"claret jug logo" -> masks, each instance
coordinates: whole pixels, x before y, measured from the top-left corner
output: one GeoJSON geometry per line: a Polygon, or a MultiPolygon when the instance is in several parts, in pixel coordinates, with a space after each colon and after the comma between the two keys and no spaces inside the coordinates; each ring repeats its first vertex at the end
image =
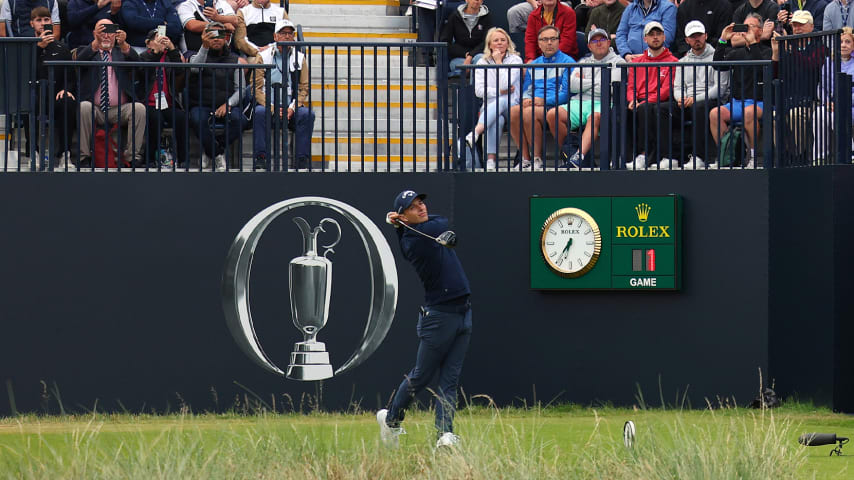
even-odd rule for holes
{"type": "MultiPolygon", "coordinates": [[[[671,238],[670,225],[618,225],[616,228],[616,238],[671,238]]],[[[641,203],[635,206],[635,211],[639,222],[644,223],[648,222],[652,208],[646,203],[641,203]]]]}
{"type": "Polygon", "coordinates": [[[637,213],[638,220],[643,223],[647,222],[651,208],[648,204],[644,203],[636,205],[635,209],[637,213]]]}
{"type": "Polygon", "coordinates": [[[244,353],[258,365],[268,371],[294,380],[315,381],[338,375],[363,363],[382,343],[392,323],[396,307],[398,284],[397,272],[391,249],[377,226],[363,213],[350,205],[333,199],[321,197],[298,197],[271,205],[257,214],[244,225],[230,247],[222,280],[222,299],[227,324],[235,341],[244,353]],[[307,206],[322,207],[337,213],[346,219],[358,232],[369,261],[371,280],[371,296],[367,324],[359,347],[334,373],[325,344],[317,340],[318,333],[326,326],[332,292],[332,262],[328,257],[341,239],[341,227],[335,219],[325,217],[313,228],[304,218],[293,218],[303,238],[303,252],[290,261],[288,274],[292,321],[303,337],[303,341],[295,343],[286,372],[274,364],[261,347],[253,324],[249,300],[249,280],[253,256],[260,237],[271,222],[286,211],[307,206]],[[320,234],[332,240],[328,244],[319,246],[320,234]]]}

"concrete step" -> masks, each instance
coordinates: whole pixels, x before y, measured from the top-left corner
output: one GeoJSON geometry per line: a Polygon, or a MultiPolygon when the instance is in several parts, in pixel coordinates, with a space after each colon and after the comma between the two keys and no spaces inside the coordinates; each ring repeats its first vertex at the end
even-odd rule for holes
{"type": "Polygon", "coordinates": [[[397,14],[399,7],[390,6],[378,4],[291,4],[289,13],[289,17],[296,23],[298,18],[301,21],[307,17],[339,15],[350,15],[354,17],[369,16],[393,16],[397,14]]]}
{"type": "Polygon", "coordinates": [[[337,85],[333,82],[326,84],[313,83],[311,87],[312,100],[319,99],[322,92],[325,100],[352,102],[359,102],[363,101],[372,102],[376,101],[385,102],[391,101],[404,102],[424,102],[428,101],[437,102],[438,92],[435,86],[418,85],[414,86],[408,85],[366,85],[339,83],[337,85]]]}
{"type": "Polygon", "coordinates": [[[413,41],[417,38],[417,33],[410,33],[406,30],[383,32],[370,32],[330,31],[325,30],[321,31],[304,31],[304,37],[307,42],[346,42],[385,43],[413,41]]]}
{"type": "Polygon", "coordinates": [[[317,116],[313,136],[319,136],[321,132],[326,132],[327,136],[334,134],[336,125],[339,136],[349,133],[354,136],[360,136],[364,126],[364,134],[369,135],[377,132],[381,135],[395,136],[404,135],[410,136],[415,132],[425,132],[429,129],[432,133],[437,130],[437,121],[415,120],[409,118],[402,121],[398,118],[393,118],[384,115],[377,118],[375,123],[373,118],[350,118],[342,117],[339,111],[339,117],[336,122],[334,116],[323,118],[317,116]]]}
{"type": "Polygon", "coordinates": [[[420,85],[425,85],[429,77],[429,85],[436,85],[436,75],[434,67],[408,67],[396,69],[392,68],[390,77],[386,67],[367,65],[359,69],[352,68],[348,69],[339,67],[336,73],[333,68],[310,68],[310,78],[312,82],[334,83],[336,77],[339,84],[346,84],[348,80],[352,81],[363,78],[367,81],[371,81],[375,78],[394,84],[410,84],[414,82],[420,85]]]}
{"type": "Polygon", "coordinates": [[[438,140],[434,137],[418,136],[414,138],[398,138],[376,137],[376,145],[373,138],[352,136],[349,140],[345,135],[337,137],[312,137],[311,148],[312,155],[316,154],[331,155],[355,155],[360,156],[363,152],[367,155],[377,154],[382,155],[426,155],[435,156],[439,149],[438,140]]]}
{"type": "Polygon", "coordinates": [[[342,28],[355,32],[362,31],[382,31],[385,29],[408,30],[410,26],[410,18],[402,16],[368,15],[359,15],[357,18],[352,15],[328,15],[322,16],[308,15],[298,18],[295,15],[292,19],[293,23],[298,23],[302,25],[304,29],[311,31],[327,29],[342,28]]]}

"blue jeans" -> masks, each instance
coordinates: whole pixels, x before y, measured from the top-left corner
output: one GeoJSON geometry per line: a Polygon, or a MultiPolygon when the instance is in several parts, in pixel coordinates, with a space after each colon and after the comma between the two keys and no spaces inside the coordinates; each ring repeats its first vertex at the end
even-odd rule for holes
{"type": "Polygon", "coordinates": [[[190,125],[197,134],[204,153],[210,157],[225,153],[225,148],[242,135],[242,131],[245,124],[245,120],[239,108],[232,108],[225,117],[212,120],[214,109],[198,106],[190,109],[189,120],[190,125]],[[223,130],[220,135],[216,135],[216,129],[223,130]]]}
{"type": "Polygon", "coordinates": [[[505,117],[509,109],[509,95],[504,94],[492,99],[487,100],[482,107],[478,119],[478,123],[483,124],[485,128],[484,132],[486,145],[485,150],[487,154],[496,154],[505,122],[505,117]]]}
{"type": "MultiPolygon", "coordinates": [[[[298,167],[307,167],[307,163],[310,159],[311,140],[315,119],[315,114],[309,107],[298,107],[295,112],[293,121],[295,133],[295,154],[298,167]]],[[[267,156],[267,136],[268,132],[267,125],[266,108],[260,104],[255,107],[253,122],[253,156],[257,159],[260,154],[267,156]]]]}
{"type": "Polygon", "coordinates": [[[438,371],[438,382],[435,426],[440,433],[453,431],[453,420],[456,406],[458,382],[472,332],[472,308],[460,306],[460,311],[452,313],[437,310],[432,307],[425,307],[419,315],[417,330],[420,341],[416,356],[416,365],[404,378],[397,390],[388,413],[386,422],[390,425],[397,425],[405,418],[405,411],[419,392],[425,388],[438,371]]]}

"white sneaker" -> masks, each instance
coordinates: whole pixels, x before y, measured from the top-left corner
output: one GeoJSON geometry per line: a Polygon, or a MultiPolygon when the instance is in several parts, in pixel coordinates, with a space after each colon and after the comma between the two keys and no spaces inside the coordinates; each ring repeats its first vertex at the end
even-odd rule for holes
{"type": "Polygon", "coordinates": [[[201,168],[202,170],[206,170],[210,169],[211,162],[211,158],[204,153],[202,153],[201,168]]]}
{"type": "Polygon", "coordinates": [[[486,165],[486,169],[489,170],[493,171],[496,170],[496,165],[495,160],[491,159],[487,159],[486,165]]]}
{"type": "Polygon", "coordinates": [[[216,169],[217,172],[222,172],[226,171],[226,160],[224,154],[218,154],[220,155],[216,155],[215,159],[216,169]]]}
{"type": "Polygon", "coordinates": [[[535,157],[533,161],[533,166],[534,170],[538,170],[536,171],[542,170],[543,166],[543,162],[541,158],[539,157],[535,157]]]}
{"type": "Polygon", "coordinates": [[[646,158],[644,154],[639,154],[641,155],[636,156],[634,161],[626,164],[626,170],[641,170],[645,169],[647,164],[646,162],[646,158]]]}
{"type": "Polygon", "coordinates": [[[465,141],[467,145],[471,148],[474,148],[475,144],[476,144],[477,138],[474,133],[475,132],[469,132],[465,137],[465,141]]]}
{"type": "Polygon", "coordinates": [[[376,415],[377,421],[380,427],[380,436],[381,440],[386,447],[393,448],[397,448],[399,445],[399,435],[406,433],[402,427],[392,428],[385,422],[389,411],[386,409],[380,409],[376,415]]]}
{"type": "MultiPolygon", "coordinates": [[[[524,170],[530,170],[531,166],[531,161],[527,159],[522,159],[521,163],[521,169],[524,170]]],[[[519,170],[520,166],[519,162],[514,167],[515,170],[519,170]]]]}
{"type": "Polygon", "coordinates": [[[437,448],[446,447],[452,447],[458,445],[460,437],[451,432],[444,432],[438,439],[436,445],[437,448]]]}
{"type": "Polygon", "coordinates": [[[669,170],[674,168],[674,163],[676,166],[677,169],[678,167],[678,162],[675,162],[668,158],[664,157],[659,160],[658,164],[658,168],[662,170],[669,170]]]}
{"type": "Polygon", "coordinates": [[[682,166],[686,169],[694,170],[705,169],[706,165],[703,160],[699,157],[692,154],[689,154],[687,162],[682,166]]]}

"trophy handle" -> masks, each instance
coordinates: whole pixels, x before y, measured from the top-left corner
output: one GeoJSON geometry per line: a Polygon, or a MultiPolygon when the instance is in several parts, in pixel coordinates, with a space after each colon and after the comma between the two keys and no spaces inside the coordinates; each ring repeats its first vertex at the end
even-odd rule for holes
{"type": "Polygon", "coordinates": [[[339,243],[341,239],[342,233],[341,227],[337,221],[331,218],[323,218],[320,222],[317,228],[318,229],[323,232],[328,232],[323,226],[324,223],[331,223],[336,227],[337,231],[337,237],[335,241],[330,244],[321,246],[327,250],[322,254],[325,258],[329,252],[334,253],[333,247],[339,243]]]}
{"type": "Polygon", "coordinates": [[[303,252],[306,252],[306,256],[307,255],[316,248],[313,244],[313,233],[310,226],[306,220],[301,217],[296,217],[292,219],[298,227],[303,237],[303,252]]]}

